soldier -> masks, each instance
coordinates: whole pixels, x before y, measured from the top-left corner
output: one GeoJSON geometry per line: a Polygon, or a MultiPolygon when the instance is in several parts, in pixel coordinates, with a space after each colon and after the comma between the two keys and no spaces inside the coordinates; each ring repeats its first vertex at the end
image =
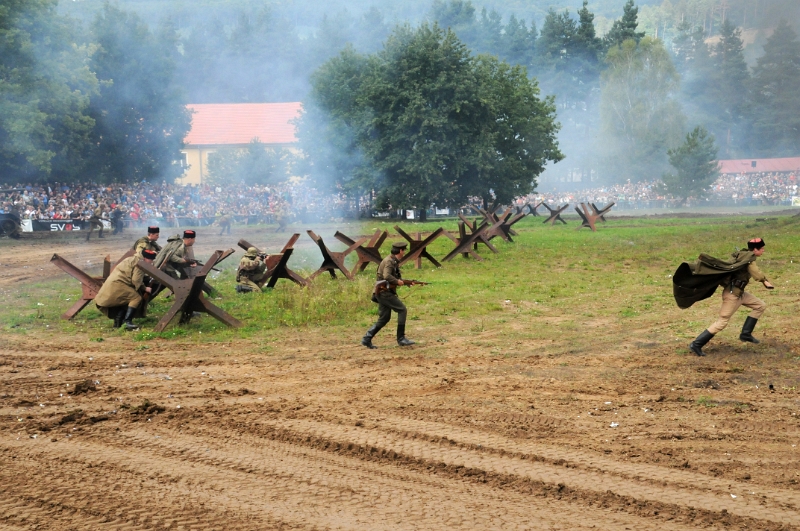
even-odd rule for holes
{"type": "Polygon", "coordinates": [[[185,230],[182,237],[178,234],[169,238],[166,246],[164,246],[158,254],[154,262],[155,267],[161,269],[170,276],[177,279],[188,278],[187,268],[192,267],[196,267],[197,263],[193,258],[193,254],[191,248],[196,240],[196,232],[193,230],[185,230]]]}
{"type": "Polygon", "coordinates": [[[89,241],[91,234],[95,227],[99,227],[99,231],[98,238],[104,238],[103,233],[104,226],[103,225],[101,219],[106,210],[106,204],[101,203],[94,209],[93,213],[89,219],[89,230],[87,234],[86,240],[89,241]]]}
{"type": "Polygon", "coordinates": [[[143,299],[141,293],[150,293],[152,288],[144,286],[144,272],[135,265],[142,259],[147,263],[152,263],[156,256],[155,252],[146,249],[142,251],[142,256],[134,255],[123,260],[115,267],[98,292],[94,300],[99,310],[105,315],[114,319],[114,328],[120,328],[124,320],[127,330],[135,330],[139,327],[132,322],[133,316],[143,299]]]}
{"type": "Polygon", "coordinates": [[[289,213],[288,204],[286,201],[281,200],[278,204],[275,214],[276,221],[278,225],[275,231],[277,233],[284,231],[288,222],[289,213]]]}
{"type": "Polygon", "coordinates": [[[246,293],[256,291],[261,291],[261,287],[256,283],[264,279],[266,272],[267,265],[258,254],[258,250],[254,247],[250,247],[240,262],[237,273],[237,279],[236,293],[246,293]]]}
{"type": "Polygon", "coordinates": [[[766,307],[764,302],[744,290],[751,277],[762,284],[766,289],[775,289],[755,263],[757,257],[761,256],[764,252],[765,242],[760,237],[749,240],[747,248],[736,252],[732,255],[734,259],[733,265],[742,265],[721,279],[719,285],[723,287],[722,304],[717,321],[699,335],[689,346],[690,350],[698,356],[705,356],[701,348],[712,338],[726,327],[731,317],[740,306],[749,307],[752,311],[745,321],[739,337],[742,342],[760,343],[752,334],[758,319],[763,313],[766,307]]]}
{"type": "Polygon", "coordinates": [[[227,229],[227,234],[230,235],[231,233],[232,216],[224,212],[221,212],[221,217],[217,220],[217,224],[219,225],[221,229],[219,235],[221,236],[227,229]]]}
{"type": "Polygon", "coordinates": [[[399,266],[399,261],[404,257],[407,242],[395,242],[392,246],[390,255],[382,260],[377,272],[377,281],[386,280],[389,284],[389,288],[376,295],[379,306],[379,316],[377,322],[369,329],[361,340],[361,344],[370,349],[378,348],[371,343],[374,337],[390,320],[392,311],[397,312],[397,343],[401,346],[409,346],[415,343],[405,337],[405,326],[407,311],[406,307],[396,294],[396,287],[404,285],[399,266]]]}
{"type": "Polygon", "coordinates": [[[160,228],[157,226],[148,226],[147,235],[140,238],[134,243],[133,248],[136,254],[141,255],[141,251],[145,249],[153,251],[157,253],[161,251],[161,246],[156,243],[160,235],[160,228]]]}
{"type": "Polygon", "coordinates": [[[118,203],[111,213],[110,218],[113,229],[112,235],[121,234],[123,231],[123,223],[122,219],[124,216],[124,208],[120,205],[118,203]]]}

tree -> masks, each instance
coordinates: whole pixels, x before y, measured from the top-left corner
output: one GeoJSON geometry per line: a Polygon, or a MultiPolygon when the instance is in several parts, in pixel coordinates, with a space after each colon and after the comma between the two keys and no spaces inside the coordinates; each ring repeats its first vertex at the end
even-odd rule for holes
{"type": "Polygon", "coordinates": [[[749,139],[744,132],[748,112],[747,105],[749,98],[748,92],[749,72],[744,57],[740,29],[734,26],[726,18],[720,29],[720,42],[714,47],[711,75],[708,79],[706,95],[708,108],[716,119],[716,123],[712,125],[712,130],[729,138],[725,149],[727,156],[731,156],[738,150],[747,149],[749,139]],[[739,131],[739,135],[731,134],[739,131]]]}
{"type": "Polygon", "coordinates": [[[100,94],[90,102],[91,114],[96,123],[92,136],[91,166],[87,170],[94,179],[103,182],[128,182],[158,179],[171,180],[181,174],[181,167],[177,164],[184,139],[190,127],[190,115],[185,106],[185,101],[173,82],[174,66],[168,44],[178,41],[173,35],[167,39],[169,32],[161,32],[162,39],[157,38],[137,16],[106,4],[93,23],[92,32],[98,48],[92,58],[91,65],[101,83],[100,94]]]}
{"type": "Polygon", "coordinates": [[[662,178],[665,190],[674,196],[682,198],[684,203],[690,197],[701,197],[707,192],[708,188],[719,176],[717,153],[713,135],[710,135],[704,127],[698,125],[694,130],[687,134],[684,143],[676,148],[668,150],[669,163],[675,168],[676,173],[667,173],[662,178]]]}
{"type": "Polygon", "coordinates": [[[800,43],[794,31],[784,19],[764,46],[764,55],[758,59],[757,64],[753,70],[752,88],[753,104],[753,142],[764,156],[795,156],[800,154],[800,99],[797,92],[800,87],[800,43]]]}
{"type": "Polygon", "coordinates": [[[518,19],[512,14],[504,29],[502,42],[503,42],[502,50],[498,55],[505,60],[512,64],[523,65],[529,65],[532,59],[535,41],[536,41],[536,28],[534,23],[530,31],[526,28],[526,23],[524,19],[518,19]]]}
{"type": "Polygon", "coordinates": [[[274,184],[284,181],[287,177],[284,153],[267,147],[256,138],[250,142],[247,148],[243,150],[239,149],[221,150],[209,155],[208,168],[209,183],[218,185],[243,183],[249,185],[259,185],[274,184]]]}
{"type": "Polygon", "coordinates": [[[602,47],[602,41],[596,35],[594,24],[594,14],[588,10],[588,0],[584,0],[582,8],[578,11],[579,19],[579,23],[575,35],[575,45],[576,55],[591,64],[597,64],[598,60],[598,55],[602,47]]]}
{"type": "Polygon", "coordinates": [[[679,106],[671,97],[678,90],[679,77],[661,41],[646,36],[637,44],[632,38],[609,50],[606,61],[608,65],[602,76],[601,115],[602,129],[600,149],[605,153],[606,166],[611,173],[612,180],[618,181],[647,179],[663,173],[667,168],[666,151],[679,142],[684,120],[679,106]]]}
{"type": "Polygon", "coordinates": [[[637,43],[645,36],[645,32],[637,32],[638,22],[638,7],[635,7],[633,0],[628,0],[623,9],[623,14],[622,18],[615,21],[605,38],[605,43],[607,48],[620,45],[625,41],[631,39],[637,43]]]}
{"type": "Polygon", "coordinates": [[[87,110],[90,96],[97,90],[97,79],[86,65],[93,46],[80,45],[68,20],[56,13],[56,2],[48,0],[12,0],[4,3],[0,10],[0,176],[0,180],[11,183],[50,178],[65,180],[79,177],[86,155],[89,133],[94,123],[87,110]]]}

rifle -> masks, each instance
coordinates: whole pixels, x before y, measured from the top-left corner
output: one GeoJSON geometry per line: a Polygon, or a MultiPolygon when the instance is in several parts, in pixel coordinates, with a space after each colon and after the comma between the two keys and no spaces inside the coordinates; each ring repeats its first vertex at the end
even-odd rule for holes
{"type": "MultiPolygon", "coordinates": [[[[373,298],[377,298],[379,294],[389,289],[391,284],[386,280],[380,280],[375,283],[373,294],[373,298]]],[[[403,285],[409,287],[415,285],[427,285],[430,283],[421,281],[409,279],[402,279],[403,285]]]]}

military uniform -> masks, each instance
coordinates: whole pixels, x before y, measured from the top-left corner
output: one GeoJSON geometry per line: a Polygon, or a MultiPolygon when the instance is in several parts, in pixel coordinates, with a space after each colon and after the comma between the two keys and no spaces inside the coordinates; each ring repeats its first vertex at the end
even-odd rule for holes
{"type": "Polygon", "coordinates": [[[390,321],[392,311],[397,312],[397,341],[400,346],[407,346],[415,343],[405,337],[405,328],[407,313],[407,308],[397,295],[396,290],[398,283],[402,278],[397,254],[408,245],[404,242],[393,244],[392,253],[381,261],[377,273],[377,281],[388,281],[388,288],[376,295],[375,299],[379,305],[377,322],[370,328],[362,339],[362,345],[371,348],[375,348],[371,341],[376,334],[390,321]]]}
{"type": "MultiPolygon", "coordinates": [[[[766,276],[755,263],[756,259],[761,253],[754,253],[765,246],[764,241],[759,237],[748,242],[748,248],[732,253],[733,263],[742,265],[719,280],[719,286],[723,287],[722,298],[722,303],[717,320],[694,340],[689,347],[692,352],[699,356],[703,356],[702,347],[718,333],[725,329],[734,313],[743,305],[752,310],[746,319],[739,337],[742,342],[760,343],[752,334],[758,320],[766,309],[766,303],[744,290],[751,278],[764,284],[768,289],[773,289],[766,276]]],[[[702,268],[704,264],[700,263],[697,267],[702,268]]]]}
{"type": "Polygon", "coordinates": [[[177,234],[168,238],[168,243],[159,251],[153,265],[175,279],[188,278],[185,269],[188,264],[191,260],[191,254],[188,250],[180,234],[177,234]]]}
{"type": "Polygon", "coordinates": [[[136,266],[141,258],[137,254],[123,260],[117,265],[105,281],[95,297],[94,301],[100,311],[105,315],[115,320],[115,327],[120,327],[124,318],[129,324],[128,329],[136,328],[131,321],[133,314],[143,301],[141,293],[144,289],[144,272],[136,266]]]}
{"type": "Polygon", "coordinates": [[[88,221],[89,221],[89,230],[86,237],[87,241],[89,240],[92,232],[94,231],[95,227],[99,228],[98,238],[104,238],[103,233],[104,226],[103,225],[101,219],[104,212],[104,208],[102,205],[98,205],[94,210],[88,221]]]}
{"type": "Polygon", "coordinates": [[[281,202],[276,210],[275,216],[278,226],[275,232],[283,232],[285,229],[288,222],[288,218],[289,214],[288,208],[285,202],[281,202]]]}
{"type": "Polygon", "coordinates": [[[153,251],[159,253],[162,248],[155,240],[151,240],[148,236],[144,236],[135,241],[133,248],[136,255],[141,255],[141,252],[145,249],[153,251]]]}
{"type": "Polygon", "coordinates": [[[258,259],[258,250],[254,247],[250,247],[245,255],[240,261],[237,273],[237,292],[241,293],[255,291],[262,291],[258,283],[259,281],[263,280],[266,273],[267,265],[264,261],[258,259]]]}
{"type": "Polygon", "coordinates": [[[223,214],[217,221],[217,222],[221,229],[219,235],[223,235],[226,231],[229,236],[231,233],[232,216],[228,214],[223,214]]]}

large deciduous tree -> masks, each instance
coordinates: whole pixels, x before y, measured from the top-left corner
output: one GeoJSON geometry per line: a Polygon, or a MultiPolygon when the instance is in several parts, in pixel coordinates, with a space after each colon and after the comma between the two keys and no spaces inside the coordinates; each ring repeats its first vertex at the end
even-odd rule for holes
{"type": "Polygon", "coordinates": [[[606,166],[610,180],[617,181],[650,179],[663,173],[667,167],[665,152],[680,141],[684,119],[679,106],[671,97],[678,89],[679,77],[661,41],[646,36],[638,44],[632,38],[609,50],[607,57],[608,66],[602,77],[601,115],[602,125],[601,149],[605,154],[606,166]]]}
{"type": "Polygon", "coordinates": [[[753,101],[753,123],[754,129],[753,142],[761,154],[769,156],[797,156],[800,152],[800,98],[797,93],[800,89],[800,43],[795,32],[784,19],[764,46],[764,55],[758,59],[757,64],[753,71],[752,87],[753,101]]]}
{"type": "Polygon", "coordinates": [[[48,178],[63,180],[79,177],[93,120],[87,113],[89,98],[96,90],[97,80],[87,66],[92,46],[79,46],[68,21],[57,14],[55,0],[7,0],[0,7],[0,180],[9,183],[48,178]]]}
{"type": "Polygon", "coordinates": [[[706,129],[698,125],[694,130],[687,134],[683,144],[668,151],[669,162],[675,168],[676,172],[663,175],[662,180],[666,191],[676,197],[682,198],[684,202],[690,197],[703,197],[710,186],[719,176],[717,153],[713,135],[709,134],[706,129]]]}
{"type": "Polygon", "coordinates": [[[98,48],[93,57],[92,67],[101,83],[100,95],[91,101],[91,113],[96,122],[93,134],[92,165],[89,169],[90,176],[100,181],[126,182],[157,179],[171,180],[182,173],[182,169],[177,163],[184,138],[190,127],[190,115],[185,106],[185,101],[173,82],[174,64],[169,45],[177,40],[165,29],[158,39],[137,16],[107,4],[92,24],[93,36],[98,48]]]}

